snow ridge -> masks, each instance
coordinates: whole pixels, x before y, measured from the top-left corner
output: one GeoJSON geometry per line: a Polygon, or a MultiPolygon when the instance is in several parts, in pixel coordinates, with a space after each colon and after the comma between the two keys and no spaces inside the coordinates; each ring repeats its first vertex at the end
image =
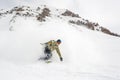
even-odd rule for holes
{"type": "MultiPolygon", "coordinates": [[[[106,34],[112,35],[113,36],[120,37],[120,35],[116,33],[112,32],[106,28],[99,25],[98,23],[92,22],[79,16],[79,15],[72,12],[66,9],[55,9],[55,8],[44,5],[40,5],[42,6],[35,8],[37,9],[34,9],[28,6],[18,6],[13,8],[13,9],[5,11],[3,10],[4,9],[0,10],[0,18],[5,17],[7,15],[11,15],[13,16],[11,20],[10,19],[10,23],[14,23],[15,22],[15,18],[19,17],[17,16],[26,17],[31,17],[36,18],[36,20],[40,22],[44,22],[50,19],[51,18],[58,18],[67,22],[68,23],[73,24],[71,25],[76,25],[80,26],[82,25],[87,28],[91,30],[93,30],[105,33],[106,34]]],[[[12,28],[14,27],[12,26],[8,29],[11,31],[13,30],[12,28]]]]}

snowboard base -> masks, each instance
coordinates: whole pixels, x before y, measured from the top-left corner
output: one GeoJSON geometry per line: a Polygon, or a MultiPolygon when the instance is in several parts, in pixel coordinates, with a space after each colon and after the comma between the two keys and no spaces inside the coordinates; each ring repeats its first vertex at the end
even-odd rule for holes
{"type": "Polygon", "coordinates": [[[45,62],[45,63],[49,63],[53,62],[48,60],[46,61],[45,62]]]}

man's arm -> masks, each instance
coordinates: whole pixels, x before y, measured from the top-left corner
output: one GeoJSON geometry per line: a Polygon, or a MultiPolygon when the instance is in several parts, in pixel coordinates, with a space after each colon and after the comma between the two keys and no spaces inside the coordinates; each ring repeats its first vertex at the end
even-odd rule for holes
{"type": "Polygon", "coordinates": [[[56,50],[57,54],[58,54],[61,61],[63,61],[63,59],[60,52],[59,48],[57,46],[56,50]]]}
{"type": "Polygon", "coordinates": [[[46,45],[50,43],[52,41],[48,41],[48,42],[43,43],[39,43],[42,45],[46,45]]]}

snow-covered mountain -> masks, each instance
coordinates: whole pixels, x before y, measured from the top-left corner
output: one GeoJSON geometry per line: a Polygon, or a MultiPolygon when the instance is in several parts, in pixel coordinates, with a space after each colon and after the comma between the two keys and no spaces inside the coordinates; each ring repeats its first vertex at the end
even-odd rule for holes
{"type": "Polygon", "coordinates": [[[100,26],[98,23],[90,22],[90,21],[83,18],[79,15],[74,13],[71,11],[64,9],[56,9],[45,5],[41,5],[41,6],[34,8],[27,6],[19,6],[9,10],[3,10],[5,9],[0,10],[0,76],[1,74],[0,79],[3,80],[49,80],[47,79],[54,80],[81,80],[79,79],[86,80],[119,80],[120,78],[120,66],[119,62],[120,52],[120,39],[118,34],[114,33],[109,30],[105,28],[100,26]],[[52,63],[48,64],[45,63],[41,61],[38,61],[39,57],[44,55],[43,54],[44,46],[39,43],[44,43],[52,39],[56,40],[61,38],[62,42],[63,43],[59,46],[63,58],[63,62],[60,62],[58,56],[55,51],[54,53],[53,51],[52,63]],[[103,34],[106,33],[108,34],[103,34]]]}
{"type": "MultiPolygon", "coordinates": [[[[18,17],[27,17],[36,18],[36,20],[38,20],[40,22],[44,22],[48,19],[47,18],[51,19],[49,18],[58,18],[67,22],[73,24],[81,26],[82,24],[82,26],[92,30],[99,31],[100,31],[107,34],[120,37],[120,35],[117,34],[112,32],[106,28],[99,25],[98,23],[92,22],[79,16],[79,15],[72,12],[68,10],[62,9],[60,9],[50,8],[45,5],[42,5],[42,6],[32,9],[28,6],[22,6],[14,7],[13,9],[4,11],[2,10],[1,9],[0,15],[1,19],[4,15],[4,17],[8,15],[9,15],[12,17],[8,19],[10,19],[10,24],[11,24],[15,23],[15,19],[18,17]]],[[[9,30],[12,30],[13,28],[13,26],[10,26],[9,30]]]]}

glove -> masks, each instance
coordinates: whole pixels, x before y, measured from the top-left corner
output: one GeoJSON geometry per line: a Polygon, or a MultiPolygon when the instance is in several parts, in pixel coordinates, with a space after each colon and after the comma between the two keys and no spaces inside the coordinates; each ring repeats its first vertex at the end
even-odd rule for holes
{"type": "Polygon", "coordinates": [[[63,61],[63,59],[64,58],[60,57],[60,61],[63,61]]]}

